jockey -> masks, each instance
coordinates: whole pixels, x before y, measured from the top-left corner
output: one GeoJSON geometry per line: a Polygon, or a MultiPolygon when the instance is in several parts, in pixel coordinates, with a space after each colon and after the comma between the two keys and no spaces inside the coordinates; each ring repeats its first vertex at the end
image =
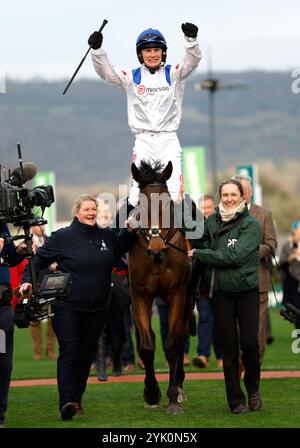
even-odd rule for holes
{"type": "MultiPolygon", "coordinates": [[[[163,34],[158,30],[150,28],[139,34],[136,43],[136,50],[138,59],[141,65],[133,70],[121,70],[112,66],[102,46],[103,34],[96,31],[89,37],[88,42],[92,49],[91,53],[94,66],[97,73],[103,80],[127,92],[128,118],[129,126],[135,136],[135,144],[133,150],[133,161],[138,168],[142,160],[153,164],[159,160],[164,168],[171,159],[173,166],[173,173],[167,184],[171,196],[174,201],[181,199],[183,191],[182,150],[176,132],[181,120],[183,92],[186,80],[198,66],[201,58],[201,53],[197,39],[198,27],[191,23],[184,23],[181,28],[185,36],[185,56],[182,64],[172,65],[166,65],[167,44],[163,34]]],[[[139,198],[139,190],[137,182],[131,179],[130,195],[128,200],[130,209],[138,205],[139,198]]]]}

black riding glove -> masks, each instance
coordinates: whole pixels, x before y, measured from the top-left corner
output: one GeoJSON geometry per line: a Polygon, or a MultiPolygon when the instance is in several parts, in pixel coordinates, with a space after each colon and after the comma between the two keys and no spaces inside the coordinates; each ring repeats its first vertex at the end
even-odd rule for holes
{"type": "Polygon", "coordinates": [[[198,27],[192,23],[186,22],[187,23],[183,23],[181,27],[183,32],[187,37],[196,38],[197,36],[198,31],[198,27]]]}
{"type": "Polygon", "coordinates": [[[96,50],[100,48],[102,44],[103,39],[103,35],[97,31],[94,31],[90,36],[88,40],[88,45],[92,47],[92,49],[96,50]]]}

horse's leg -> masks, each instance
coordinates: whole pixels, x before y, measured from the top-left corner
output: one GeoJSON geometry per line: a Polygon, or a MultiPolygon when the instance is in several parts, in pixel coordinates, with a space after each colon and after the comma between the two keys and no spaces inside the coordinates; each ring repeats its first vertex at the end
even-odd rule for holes
{"type": "Polygon", "coordinates": [[[133,300],[133,313],[136,325],[138,329],[140,340],[139,348],[138,349],[139,355],[145,367],[144,393],[145,407],[153,408],[160,406],[161,398],[161,392],[155,376],[154,364],[155,342],[155,335],[151,326],[151,315],[152,301],[146,301],[145,298],[135,297],[133,300]]]}
{"type": "Polygon", "coordinates": [[[183,408],[179,403],[187,398],[183,388],[183,383],[185,375],[183,365],[184,345],[189,333],[189,315],[192,311],[192,307],[187,305],[185,302],[185,295],[182,293],[173,297],[173,301],[169,308],[169,330],[166,348],[166,354],[170,367],[169,387],[167,394],[169,398],[169,404],[167,409],[167,413],[178,413],[183,412],[183,408]]]}
{"type": "Polygon", "coordinates": [[[180,403],[187,400],[187,396],[185,391],[183,387],[183,384],[185,376],[184,368],[183,364],[184,352],[184,344],[180,343],[181,347],[179,349],[179,354],[176,372],[176,379],[178,395],[177,398],[178,403],[180,403]]]}
{"type": "Polygon", "coordinates": [[[184,340],[181,333],[183,308],[180,294],[173,295],[173,301],[169,303],[168,326],[168,335],[166,343],[166,355],[169,365],[169,386],[167,392],[169,403],[166,412],[175,414],[183,412],[183,408],[178,401],[178,372],[181,371],[180,364],[181,354],[183,358],[184,340]]]}
{"type": "Polygon", "coordinates": [[[177,381],[177,385],[178,395],[177,400],[179,404],[183,401],[187,400],[187,396],[184,390],[183,385],[185,374],[183,364],[184,350],[184,346],[183,344],[181,351],[180,349],[179,359],[177,367],[176,377],[177,381]]]}
{"type": "Polygon", "coordinates": [[[166,357],[168,361],[169,365],[169,384],[167,392],[167,395],[169,399],[169,403],[166,412],[169,413],[175,414],[183,412],[183,408],[182,408],[178,399],[178,393],[179,395],[178,386],[178,371],[182,370],[180,369],[180,357],[181,357],[179,352],[183,349],[177,336],[172,332],[171,332],[167,339],[166,348],[166,357]]]}
{"type": "Polygon", "coordinates": [[[194,306],[194,302],[193,297],[189,291],[188,291],[184,309],[182,324],[181,334],[183,335],[187,334],[185,339],[184,337],[182,349],[180,353],[180,361],[178,365],[177,372],[177,380],[178,396],[177,400],[179,402],[187,400],[187,396],[184,390],[183,385],[185,374],[183,365],[184,349],[186,339],[190,334],[190,320],[192,316],[194,306]]]}

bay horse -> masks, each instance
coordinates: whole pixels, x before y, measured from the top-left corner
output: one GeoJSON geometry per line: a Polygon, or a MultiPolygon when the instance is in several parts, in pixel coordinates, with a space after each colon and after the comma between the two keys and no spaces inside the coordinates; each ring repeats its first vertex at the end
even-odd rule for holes
{"type": "Polygon", "coordinates": [[[168,305],[168,333],[166,343],[166,357],[169,364],[169,383],[167,394],[169,401],[166,412],[170,414],[175,414],[183,412],[181,403],[186,397],[183,387],[183,382],[185,376],[183,366],[184,344],[189,334],[189,322],[192,315],[194,303],[189,287],[191,276],[191,262],[187,255],[187,242],[185,236],[179,229],[174,227],[174,205],[169,194],[166,182],[172,174],[172,165],[171,161],[162,171],[162,165],[157,162],[153,168],[143,160],[139,170],[133,162],[131,168],[132,176],[139,185],[140,193],[140,214],[146,217],[147,224],[143,224],[143,219],[140,218],[141,225],[137,230],[137,237],[128,254],[129,281],[132,300],[133,315],[140,337],[138,352],[145,367],[144,392],[145,407],[150,408],[159,407],[161,403],[161,392],[155,374],[154,364],[155,346],[155,335],[151,326],[151,314],[153,299],[158,296],[168,305]],[[154,197],[159,198],[155,217],[154,197]]]}

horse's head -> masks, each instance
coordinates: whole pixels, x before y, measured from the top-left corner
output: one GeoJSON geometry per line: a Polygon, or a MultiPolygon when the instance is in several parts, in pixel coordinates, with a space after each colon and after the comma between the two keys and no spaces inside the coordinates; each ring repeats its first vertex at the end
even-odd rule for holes
{"type": "Polygon", "coordinates": [[[148,242],[148,246],[147,251],[150,256],[154,258],[154,263],[161,262],[165,258],[166,252],[165,240],[171,225],[171,201],[166,182],[171,176],[173,168],[171,160],[163,170],[161,163],[156,163],[153,168],[149,163],[142,161],[139,169],[133,162],[131,169],[133,179],[139,184],[140,192],[140,205],[141,221],[143,229],[143,233],[148,242]]]}
{"type": "Polygon", "coordinates": [[[169,161],[165,168],[162,171],[163,165],[159,162],[155,162],[154,166],[144,161],[142,161],[139,169],[133,162],[131,166],[131,170],[133,178],[139,185],[140,190],[148,185],[153,184],[163,184],[164,187],[166,187],[166,181],[171,177],[173,169],[172,163],[173,162],[169,161]]]}

